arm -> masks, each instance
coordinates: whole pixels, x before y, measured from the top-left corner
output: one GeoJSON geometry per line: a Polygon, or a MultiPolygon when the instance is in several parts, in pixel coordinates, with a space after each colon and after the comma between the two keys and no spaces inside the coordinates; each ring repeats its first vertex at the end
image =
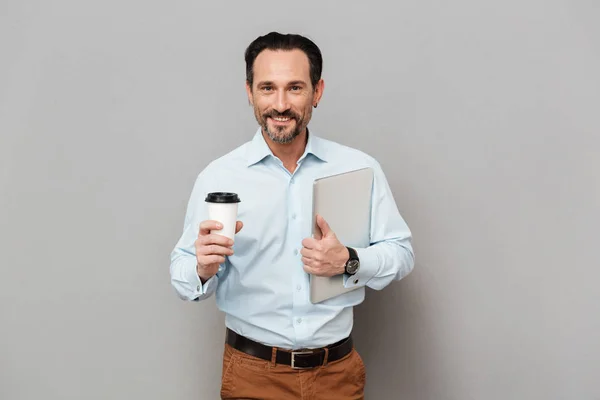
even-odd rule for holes
{"type": "MultiPolygon", "coordinates": [[[[199,301],[211,296],[217,287],[219,278],[217,273],[224,268],[225,257],[233,254],[232,246],[234,241],[226,237],[218,234],[211,234],[211,231],[223,228],[217,221],[207,220],[206,210],[204,200],[206,186],[202,172],[196,180],[187,208],[183,233],[171,254],[171,263],[170,268],[171,282],[181,299],[199,301]]],[[[242,228],[242,224],[239,220],[236,225],[236,234],[242,228]]]]}
{"type": "Polygon", "coordinates": [[[371,217],[371,245],[366,248],[356,248],[360,262],[360,268],[358,272],[351,276],[344,274],[344,283],[345,287],[367,286],[373,289],[381,290],[395,280],[400,280],[409,274],[414,269],[414,254],[411,243],[412,236],[410,230],[398,211],[393,195],[386,178],[378,163],[374,168],[374,178],[371,217]]]}
{"type": "Polygon", "coordinates": [[[339,240],[328,224],[321,216],[317,216],[317,223],[322,233],[322,238],[307,238],[302,241],[303,248],[301,252],[305,271],[310,274],[318,276],[326,276],[343,275],[344,287],[353,287],[368,286],[377,290],[381,290],[394,280],[400,280],[411,272],[414,266],[414,256],[411,244],[411,233],[408,227],[400,215],[395,203],[391,190],[379,165],[375,163],[371,211],[371,220],[370,245],[366,248],[355,248],[360,261],[360,268],[355,275],[345,274],[345,265],[349,258],[348,249],[339,240]]]}
{"type": "Polygon", "coordinates": [[[199,226],[199,224],[189,224],[184,230],[183,234],[171,254],[171,262],[170,267],[171,283],[176,290],[180,298],[187,300],[199,301],[208,298],[215,292],[219,279],[216,274],[202,283],[197,270],[198,265],[195,250],[194,242],[197,235],[193,226],[199,226]]]}
{"type": "Polygon", "coordinates": [[[185,300],[194,300],[198,301],[210,297],[215,290],[218,282],[217,275],[202,284],[197,272],[197,263],[195,243],[199,233],[199,229],[200,221],[205,219],[205,212],[203,207],[204,183],[204,173],[200,173],[195,182],[187,207],[184,223],[184,227],[183,232],[171,254],[170,273],[171,279],[171,283],[176,290],[179,297],[185,300]]]}

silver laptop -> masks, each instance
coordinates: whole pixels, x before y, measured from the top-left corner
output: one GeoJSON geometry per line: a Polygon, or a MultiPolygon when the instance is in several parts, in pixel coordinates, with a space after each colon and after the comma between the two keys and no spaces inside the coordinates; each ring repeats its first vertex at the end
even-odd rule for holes
{"type": "MultiPolygon", "coordinates": [[[[369,168],[365,168],[317,179],[313,185],[312,233],[314,238],[321,239],[321,232],[316,223],[316,214],[321,215],[328,223],[342,244],[349,247],[364,248],[370,246],[370,229],[371,203],[373,180],[373,170],[369,168]]],[[[345,288],[343,284],[343,276],[325,277],[319,277],[310,275],[310,303],[318,303],[357,288],[345,288]]]]}

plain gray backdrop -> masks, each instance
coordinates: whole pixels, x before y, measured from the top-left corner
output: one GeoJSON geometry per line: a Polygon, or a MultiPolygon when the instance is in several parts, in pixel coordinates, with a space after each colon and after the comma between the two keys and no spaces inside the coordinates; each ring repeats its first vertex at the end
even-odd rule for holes
{"type": "Polygon", "coordinates": [[[412,275],[380,292],[368,291],[366,302],[356,309],[356,342],[367,366],[367,399],[448,400],[600,400],[600,315],[598,233],[600,222],[600,7],[598,2],[564,0],[341,2],[233,2],[110,0],[92,2],[0,0],[0,400],[218,399],[224,327],[213,298],[197,305],[179,300],[169,282],[169,254],[182,231],[185,208],[196,175],[212,160],[250,139],[257,126],[245,95],[243,50],[257,36],[273,30],[306,34],[323,50],[325,93],[310,126],[322,136],[361,149],[380,160],[402,213],[414,233],[417,263],[412,275]]]}

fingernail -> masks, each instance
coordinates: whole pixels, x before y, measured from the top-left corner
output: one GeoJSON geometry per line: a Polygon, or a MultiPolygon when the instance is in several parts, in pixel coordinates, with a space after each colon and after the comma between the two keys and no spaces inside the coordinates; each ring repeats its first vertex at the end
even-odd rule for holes
{"type": "Polygon", "coordinates": [[[228,243],[229,243],[230,247],[231,246],[234,244],[233,240],[230,239],[228,243]]]}
{"type": "Polygon", "coordinates": [[[216,224],[216,225],[218,229],[221,229],[222,227],[223,226],[219,223],[216,224]]]}

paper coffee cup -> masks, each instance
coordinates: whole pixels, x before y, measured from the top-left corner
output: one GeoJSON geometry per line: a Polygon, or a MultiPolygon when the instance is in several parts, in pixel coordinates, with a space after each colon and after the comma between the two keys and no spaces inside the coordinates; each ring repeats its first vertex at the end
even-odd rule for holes
{"type": "Polygon", "coordinates": [[[213,230],[210,232],[222,235],[234,240],[237,219],[238,207],[238,203],[241,201],[236,193],[222,192],[214,192],[208,194],[205,200],[208,208],[208,216],[210,220],[214,220],[220,222],[223,227],[221,230],[213,230]]]}

